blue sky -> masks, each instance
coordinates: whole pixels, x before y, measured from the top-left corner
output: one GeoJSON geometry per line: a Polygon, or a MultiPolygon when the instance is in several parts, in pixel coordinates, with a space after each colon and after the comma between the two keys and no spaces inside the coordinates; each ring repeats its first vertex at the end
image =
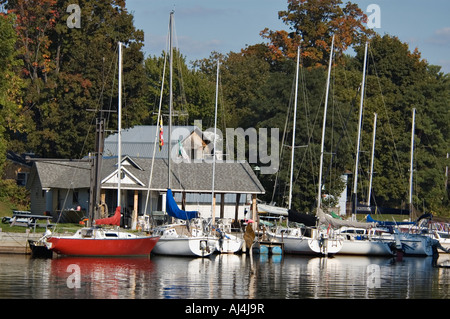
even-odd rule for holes
{"type": "MultiPolygon", "coordinates": [[[[266,27],[272,30],[288,30],[278,17],[278,11],[287,9],[287,0],[127,0],[127,9],[133,14],[135,27],[144,31],[145,35],[145,44],[144,51],[146,55],[160,55],[165,48],[168,31],[169,14],[171,10],[175,11],[176,44],[189,61],[209,57],[211,52],[215,51],[225,54],[231,51],[238,52],[247,45],[259,43],[264,41],[258,33],[266,27]]],[[[351,0],[365,12],[370,4],[375,4],[379,6],[381,28],[374,29],[381,35],[388,34],[396,36],[402,41],[408,43],[411,50],[418,48],[422,55],[429,63],[442,66],[442,71],[450,74],[450,0],[351,0]]],[[[366,12],[369,16],[375,12],[366,12]]]]}

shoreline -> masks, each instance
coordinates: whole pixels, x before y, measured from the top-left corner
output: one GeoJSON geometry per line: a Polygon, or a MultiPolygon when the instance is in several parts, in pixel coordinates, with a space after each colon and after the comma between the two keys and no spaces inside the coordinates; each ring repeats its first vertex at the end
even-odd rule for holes
{"type": "Polygon", "coordinates": [[[0,232],[0,254],[31,254],[31,250],[27,240],[36,240],[40,239],[43,235],[42,233],[24,232],[26,233],[10,232],[4,232],[2,229],[0,232]]]}

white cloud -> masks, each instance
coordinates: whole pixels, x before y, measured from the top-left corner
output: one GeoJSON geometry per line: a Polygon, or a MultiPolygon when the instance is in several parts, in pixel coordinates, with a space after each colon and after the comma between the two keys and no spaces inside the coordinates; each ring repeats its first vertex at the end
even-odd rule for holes
{"type": "Polygon", "coordinates": [[[426,38],[426,43],[431,44],[442,46],[450,46],[450,27],[445,27],[435,31],[433,35],[427,39],[426,38]]]}

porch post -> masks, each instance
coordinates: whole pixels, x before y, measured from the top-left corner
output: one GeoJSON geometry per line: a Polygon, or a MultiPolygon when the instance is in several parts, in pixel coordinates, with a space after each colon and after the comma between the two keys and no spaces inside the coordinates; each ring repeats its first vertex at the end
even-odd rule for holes
{"type": "Polygon", "coordinates": [[[258,223],[257,219],[256,202],[256,194],[252,194],[252,220],[254,221],[253,225],[253,229],[255,230],[258,228],[257,221],[258,223]]]}
{"type": "Polygon", "coordinates": [[[138,207],[138,190],[134,190],[134,202],[132,214],[132,230],[136,230],[137,226],[138,207]]]}
{"type": "Polygon", "coordinates": [[[220,218],[224,218],[224,211],[225,199],[225,195],[223,192],[221,195],[220,211],[220,218]]]}
{"type": "Polygon", "coordinates": [[[234,224],[235,226],[232,227],[237,228],[237,225],[239,225],[239,221],[238,216],[239,209],[240,195],[242,194],[238,193],[236,195],[235,213],[234,224]]]}

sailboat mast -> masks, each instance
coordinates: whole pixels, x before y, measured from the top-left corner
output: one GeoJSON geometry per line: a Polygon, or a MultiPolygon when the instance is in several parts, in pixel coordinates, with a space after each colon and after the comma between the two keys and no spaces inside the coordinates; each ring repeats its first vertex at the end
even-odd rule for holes
{"type": "Polygon", "coordinates": [[[122,128],[121,130],[122,107],[122,67],[123,69],[122,62],[122,43],[120,42],[118,43],[119,49],[118,47],[119,55],[119,64],[118,87],[118,139],[117,143],[118,147],[118,178],[117,201],[117,206],[120,207],[121,205],[121,155],[122,151],[121,146],[122,145],[121,140],[121,134],[122,128]]]}
{"type": "Polygon", "coordinates": [[[357,139],[356,160],[355,162],[354,181],[352,199],[352,217],[354,220],[356,212],[358,200],[357,199],[357,186],[358,178],[359,156],[360,150],[361,128],[362,124],[363,104],[365,84],[366,65],[367,59],[368,44],[366,41],[365,47],[365,51],[363,67],[363,73],[361,89],[360,105],[359,114],[359,119],[357,139]]]}
{"type": "Polygon", "coordinates": [[[321,153],[320,154],[320,164],[319,175],[318,186],[317,209],[320,209],[321,203],[322,182],[322,178],[324,147],[325,134],[326,120],[327,112],[328,100],[330,81],[331,70],[333,54],[334,44],[334,35],[333,35],[331,48],[329,62],[327,81],[326,94],[325,98],[324,111],[323,125],[322,130],[321,153]]]}
{"type": "Polygon", "coordinates": [[[371,160],[371,164],[370,175],[368,193],[367,200],[367,204],[370,208],[371,197],[371,193],[373,177],[374,156],[375,148],[376,133],[377,117],[377,113],[374,113],[374,122],[373,126],[374,126],[373,130],[372,147],[371,160]]]}
{"type": "Polygon", "coordinates": [[[409,215],[411,221],[413,210],[413,202],[412,198],[413,190],[413,165],[414,145],[415,125],[415,114],[416,110],[417,109],[413,108],[412,113],[412,119],[411,140],[411,148],[410,169],[410,179],[409,184],[410,182],[409,189],[409,200],[410,210],[409,215]]]}
{"type": "Polygon", "coordinates": [[[299,70],[300,50],[300,46],[298,47],[297,58],[296,76],[295,91],[294,107],[293,124],[292,140],[291,161],[290,182],[289,186],[289,190],[288,209],[291,209],[292,200],[293,184],[293,180],[294,160],[295,140],[296,130],[297,104],[298,96],[298,92],[299,70]]]}
{"type": "Polygon", "coordinates": [[[215,105],[214,130],[213,152],[212,178],[212,216],[212,225],[214,225],[215,221],[215,171],[216,157],[216,153],[217,121],[218,97],[218,93],[219,89],[218,87],[219,83],[219,69],[220,63],[218,59],[217,64],[216,86],[215,105]]]}
{"type": "Polygon", "coordinates": [[[174,11],[171,11],[170,15],[169,30],[169,71],[170,69],[169,76],[169,118],[168,139],[168,189],[172,188],[171,187],[171,137],[172,119],[173,97],[173,17],[174,11]]]}
{"type": "Polygon", "coordinates": [[[95,152],[95,156],[91,163],[90,188],[89,211],[89,221],[90,225],[93,225],[94,220],[100,218],[99,206],[99,202],[101,190],[101,175],[102,161],[104,145],[104,122],[103,111],[99,111],[99,116],[96,121],[96,131],[95,152]]]}

